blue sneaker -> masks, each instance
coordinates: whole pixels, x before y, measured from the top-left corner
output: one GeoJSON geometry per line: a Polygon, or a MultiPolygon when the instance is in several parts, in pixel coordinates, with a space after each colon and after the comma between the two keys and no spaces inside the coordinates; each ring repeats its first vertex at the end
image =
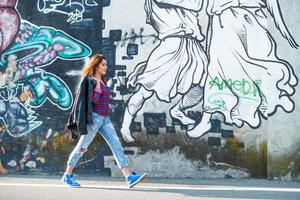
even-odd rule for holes
{"type": "Polygon", "coordinates": [[[74,175],[72,174],[68,175],[64,174],[61,180],[67,185],[71,187],[80,187],[80,184],[74,180],[74,175]]]}
{"type": "Polygon", "coordinates": [[[134,173],[132,173],[132,174],[128,176],[126,180],[128,184],[128,187],[131,188],[141,181],[147,174],[145,173],[141,175],[137,175],[134,173]]]}

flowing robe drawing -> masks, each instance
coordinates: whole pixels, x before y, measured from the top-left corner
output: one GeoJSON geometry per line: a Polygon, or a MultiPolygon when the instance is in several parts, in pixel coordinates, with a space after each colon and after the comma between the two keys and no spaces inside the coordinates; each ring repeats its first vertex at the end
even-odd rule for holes
{"type": "Polygon", "coordinates": [[[255,128],[259,127],[262,117],[265,118],[275,113],[279,106],[286,112],[292,112],[294,109],[294,102],[291,97],[295,92],[295,87],[298,82],[297,78],[291,65],[285,60],[278,58],[276,49],[277,45],[268,28],[268,20],[262,8],[267,7],[283,37],[286,38],[292,47],[297,48],[298,45],[290,34],[283,20],[277,0],[270,0],[266,1],[256,0],[208,0],[207,12],[211,19],[211,38],[209,48],[209,57],[210,61],[208,69],[208,76],[205,84],[204,99],[204,112],[213,114],[217,112],[222,114],[226,123],[235,125],[240,127],[247,123],[250,127],[255,128]]]}

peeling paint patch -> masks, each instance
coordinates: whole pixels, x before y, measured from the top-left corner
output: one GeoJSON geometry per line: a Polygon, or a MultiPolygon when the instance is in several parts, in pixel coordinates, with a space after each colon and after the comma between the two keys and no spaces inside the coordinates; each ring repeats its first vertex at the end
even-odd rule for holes
{"type": "Polygon", "coordinates": [[[268,169],[269,177],[273,179],[278,179],[286,181],[299,180],[300,180],[300,149],[296,151],[291,153],[287,153],[279,156],[273,156],[269,155],[268,160],[268,169]]]}
{"type": "MultiPolygon", "coordinates": [[[[237,178],[242,178],[249,177],[249,174],[243,170],[231,168],[229,167],[221,169],[222,168],[208,166],[206,163],[200,160],[194,161],[187,159],[184,154],[180,153],[180,147],[175,147],[161,154],[158,150],[150,150],[146,153],[142,155],[138,153],[139,149],[137,148],[131,147],[131,150],[136,149],[134,155],[128,155],[128,158],[133,165],[132,167],[134,171],[139,172],[147,172],[149,177],[179,178],[226,178],[230,177],[237,178]]],[[[112,177],[122,177],[122,175],[116,164],[115,164],[113,156],[105,156],[105,167],[110,168],[112,173],[112,177]]]]}
{"type": "MultiPolygon", "coordinates": [[[[188,163],[193,162],[198,162],[201,167],[205,166],[211,168],[211,170],[240,170],[246,172],[250,177],[261,178],[267,178],[267,142],[262,142],[257,148],[253,147],[245,149],[242,141],[237,138],[229,138],[225,140],[224,147],[218,147],[210,146],[207,138],[195,139],[188,138],[185,134],[175,133],[167,133],[165,134],[154,135],[144,134],[138,134],[136,137],[136,141],[135,146],[140,150],[136,153],[142,157],[150,152],[157,152],[162,154],[160,159],[168,159],[164,156],[169,156],[170,151],[172,152],[174,148],[178,148],[179,153],[181,154],[188,163]]],[[[227,174],[226,177],[236,177],[236,174],[227,174]]],[[[167,173],[165,169],[163,173],[167,173]]],[[[177,165],[172,167],[178,167],[177,165]]]]}

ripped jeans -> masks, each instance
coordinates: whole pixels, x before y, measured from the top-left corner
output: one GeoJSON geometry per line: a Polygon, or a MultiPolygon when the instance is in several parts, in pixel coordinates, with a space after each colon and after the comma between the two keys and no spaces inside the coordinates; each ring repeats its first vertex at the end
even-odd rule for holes
{"type": "Polygon", "coordinates": [[[99,131],[102,136],[105,140],[109,146],[120,169],[121,169],[128,166],[127,162],[125,157],[123,148],[120,142],[117,134],[109,117],[102,116],[97,114],[93,112],[92,114],[93,120],[93,124],[88,124],[87,127],[88,134],[84,135],[81,135],[81,136],[76,146],[70,155],[67,164],[70,167],[74,168],[76,165],[78,161],[83,155],[86,152],[89,145],[93,140],[97,133],[99,131]]]}

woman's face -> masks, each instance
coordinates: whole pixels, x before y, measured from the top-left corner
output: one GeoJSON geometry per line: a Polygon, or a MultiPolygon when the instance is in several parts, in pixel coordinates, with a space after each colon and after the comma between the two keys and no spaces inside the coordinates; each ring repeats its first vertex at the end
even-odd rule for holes
{"type": "Polygon", "coordinates": [[[107,68],[107,62],[104,58],[101,63],[99,63],[96,73],[98,73],[102,76],[104,76],[106,74],[107,68]]]}

